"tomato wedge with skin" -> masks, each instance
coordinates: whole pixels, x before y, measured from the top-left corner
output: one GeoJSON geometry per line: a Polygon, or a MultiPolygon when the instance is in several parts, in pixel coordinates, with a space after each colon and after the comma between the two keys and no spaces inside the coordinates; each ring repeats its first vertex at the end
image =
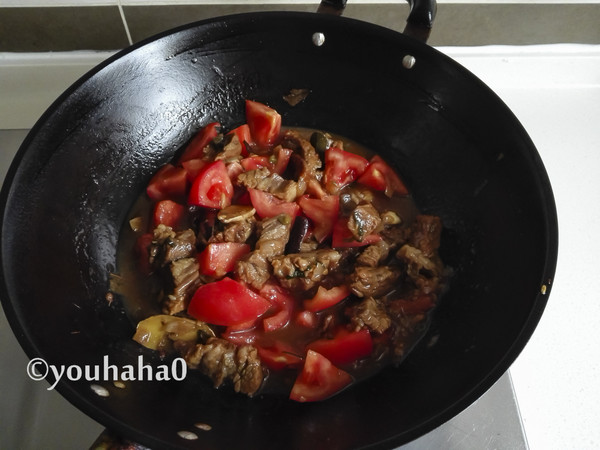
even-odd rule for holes
{"type": "Polygon", "coordinates": [[[244,285],[230,278],[226,277],[221,280],[201,285],[194,294],[191,300],[187,311],[190,316],[210,324],[228,326],[241,324],[257,318],[266,312],[271,306],[271,302],[253,291],[244,285]]]}
{"type": "Polygon", "coordinates": [[[217,243],[209,243],[206,247],[197,257],[200,267],[200,271],[204,274],[212,277],[219,278],[234,270],[236,262],[244,255],[250,252],[250,245],[243,243],[223,242],[217,243]]]}
{"type": "Polygon", "coordinates": [[[344,217],[340,217],[334,225],[332,236],[332,248],[355,247],[364,246],[378,242],[383,238],[377,234],[371,234],[364,237],[362,241],[357,241],[348,227],[348,218],[344,217]]]}
{"type": "Polygon", "coordinates": [[[270,301],[277,308],[276,312],[272,315],[263,319],[263,327],[265,332],[271,332],[284,327],[290,322],[295,305],[294,299],[281,287],[274,284],[267,283],[260,289],[259,294],[270,301]]]}
{"type": "Polygon", "coordinates": [[[282,175],[286,170],[293,152],[292,150],[283,147],[279,147],[275,149],[274,156],[275,161],[271,161],[272,167],[273,172],[278,173],[276,174],[282,175]]]}
{"type": "Polygon", "coordinates": [[[358,179],[364,173],[368,166],[369,161],[361,156],[353,153],[342,150],[336,147],[331,147],[325,151],[325,161],[324,182],[326,191],[331,194],[337,194],[340,189],[358,179]]]}
{"type": "Polygon", "coordinates": [[[196,158],[182,162],[181,166],[186,170],[187,178],[190,184],[192,183],[200,172],[208,163],[200,158],[196,158]]]}
{"type": "Polygon", "coordinates": [[[332,339],[323,338],[313,341],[306,347],[324,356],[333,364],[337,366],[343,366],[371,355],[373,348],[373,341],[369,331],[365,329],[356,332],[352,332],[342,327],[336,333],[332,339]]]}
{"type": "Polygon", "coordinates": [[[230,205],[234,192],[234,188],[223,161],[219,160],[206,165],[202,168],[196,177],[189,192],[188,203],[192,205],[221,209],[230,205]]]}
{"type": "Polygon", "coordinates": [[[221,124],[217,122],[213,122],[204,127],[198,132],[187,146],[179,160],[179,163],[193,159],[202,158],[204,155],[204,148],[218,135],[221,124]]]}
{"type": "Polygon", "coordinates": [[[326,358],[322,355],[312,350],[308,350],[302,371],[296,379],[291,391],[289,399],[300,402],[309,402],[325,400],[344,389],[352,383],[352,377],[346,372],[336,367],[326,358]]]}
{"type": "Polygon", "coordinates": [[[176,199],[185,198],[186,191],[188,183],[187,178],[187,173],[185,169],[181,167],[177,167],[171,164],[164,164],[155,174],[151,179],[147,187],[146,192],[149,198],[155,201],[170,199],[176,199]]]}
{"type": "Polygon", "coordinates": [[[162,200],[156,203],[153,212],[153,226],[155,227],[161,224],[168,226],[174,229],[178,228],[183,220],[185,212],[185,206],[168,199],[166,200],[162,200]]]}
{"type": "Polygon", "coordinates": [[[262,168],[267,168],[272,172],[281,175],[286,169],[292,154],[292,150],[286,149],[282,147],[277,147],[272,156],[268,157],[260,155],[253,155],[243,158],[240,162],[243,167],[246,171],[254,170],[262,168]]]}
{"type": "Polygon", "coordinates": [[[261,147],[268,147],[274,144],[279,138],[281,127],[281,116],[277,111],[262,103],[250,100],[246,100],[245,104],[246,114],[246,120],[249,127],[251,136],[256,144],[261,147]]]}
{"type": "Polygon", "coordinates": [[[371,159],[367,168],[363,175],[358,178],[357,182],[379,191],[384,191],[387,196],[390,197],[395,193],[402,195],[408,195],[408,190],[403,182],[395,172],[379,155],[375,155],[371,159]]]}
{"type": "Polygon", "coordinates": [[[264,167],[269,168],[271,167],[269,160],[266,156],[257,155],[253,155],[245,158],[240,161],[240,163],[246,172],[247,171],[259,169],[264,167]]]}
{"type": "Polygon", "coordinates": [[[267,218],[276,216],[280,214],[286,214],[293,219],[299,214],[300,206],[295,202],[286,202],[269,193],[255,189],[248,189],[251,202],[257,213],[262,218],[267,218]]]}
{"type": "Polygon", "coordinates": [[[250,129],[248,124],[244,124],[227,133],[230,134],[235,134],[238,138],[238,139],[241,144],[242,148],[242,153],[241,151],[242,156],[246,156],[249,154],[250,148],[253,143],[251,136],[250,129]]]}
{"type": "Polygon", "coordinates": [[[313,222],[314,226],[313,234],[320,244],[331,235],[335,223],[339,214],[339,196],[335,195],[328,195],[321,198],[311,198],[306,195],[299,197],[298,203],[304,214],[313,222]]]}
{"type": "Polygon", "coordinates": [[[351,292],[348,286],[344,285],[338,286],[328,289],[327,289],[322,286],[319,287],[315,295],[312,299],[306,300],[303,303],[304,307],[307,311],[316,312],[326,309],[337,304],[349,296],[351,292]]]}

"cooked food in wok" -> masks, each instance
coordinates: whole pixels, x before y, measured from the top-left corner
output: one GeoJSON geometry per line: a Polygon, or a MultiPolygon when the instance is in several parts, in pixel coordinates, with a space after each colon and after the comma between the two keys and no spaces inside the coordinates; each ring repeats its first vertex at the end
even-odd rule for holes
{"type": "Polygon", "coordinates": [[[161,167],[151,179],[143,197],[135,205],[121,237],[121,276],[136,283],[129,311],[138,323],[134,339],[147,348],[186,359],[188,366],[211,378],[215,388],[228,383],[237,392],[252,396],[265,393],[283,394],[298,402],[323,400],[391,364],[399,364],[427,329],[428,313],[436,306],[443,288],[444,266],[438,254],[442,225],[438,217],[419,213],[402,179],[382,158],[348,139],[317,130],[282,128],[278,112],[262,103],[246,100],[246,123],[229,131],[216,122],[204,126],[175,160],[161,167]]]}

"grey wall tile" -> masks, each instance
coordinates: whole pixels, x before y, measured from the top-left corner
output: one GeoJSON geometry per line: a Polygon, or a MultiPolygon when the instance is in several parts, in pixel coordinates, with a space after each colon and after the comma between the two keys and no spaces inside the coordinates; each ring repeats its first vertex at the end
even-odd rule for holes
{"type": "Polygon", "coordinates": [[[600,44],[600,4],[443,4],[438,5],[437,16],[429,43],[433,45],[453,46],[502,44],[507,45],[522,45],[560,43],[575,43],[600,44]]]}
{"type": "Polygon", "coordinates": [[[23,52],[57,51],[81,49],[98,50],[106,50],[119,49],[128,45],[126,33],[117,6],[98,7],[54,7],[32,8],[0,8],[0,51],[23,52]]]}

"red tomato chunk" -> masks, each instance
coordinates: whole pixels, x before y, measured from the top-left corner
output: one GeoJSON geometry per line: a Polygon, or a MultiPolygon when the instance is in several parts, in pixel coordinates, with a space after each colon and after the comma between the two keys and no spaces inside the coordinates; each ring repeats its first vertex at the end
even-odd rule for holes
{"type": "Polygon", "coordinates": [[[334,366],[327,358],[312,350],[308,350],[304,365],[302,371],[296,380],[292,388],[290,395],[290,399],[300,402],[311,402],[325,400],[348,386],[352,383],[352,377],[346,372],[334,366]]]}
{"type": "Polygon", "coordinates": [[[202,285],[197,289],[191,301],[187,311],[190,316],[214,325],[237,325],[259,317],[271,307],[271,302],[256,293],[244,285],[230,278],[225,278],[221,280],[202,285]]]}
{"type": "Polygon", "coordinates": [[[187,185],[187,171],[181,167],[176,167],[170,164],[166,164],[154,175],[150,181],[146,190],[148,196],[153,200],[158,201],[168,199],[178,199],[185,196],[187,185]]]}
{"type": "Polygon", "coordinates": [[[234,193],[234,189],[228,174],[225,164],[221,161],[215,161],[202,168],[196,177],[189,192],[188,200],[189,204],[211,208],[223,208],[230,205],[234,193]]]}
{"type": "Polygon", "coordinates": [[[275,142],[279,137],[281,126],[281,117],[277,111],[261,103],[254,101],[246,100],[246,118],[249,128],[250,134],[256,143],[262,147],[267,147],[275,142]]]}
{"type": "Polygon", "coordinates": [[[373,349],[373,341],[368,330],[364,329],[356,332],[350,332],[344,328],[340,328],[332,339],[326,338],[319,339],[312,342],[308,345],[308,348],[317,352],[325,357],[335,365],[342,366],[352,363],[358,360],[369,356],[373,349]]]}
{"type": "Polygon", "coordinates": [[[244,255],[250,252],[250,246],[244,243],[223,242],[219,243],[209,243],[206,247],[198,256],[201,272],[206,275],[217,278],[220,278],[233,271],[236,262],[244,255]]]}

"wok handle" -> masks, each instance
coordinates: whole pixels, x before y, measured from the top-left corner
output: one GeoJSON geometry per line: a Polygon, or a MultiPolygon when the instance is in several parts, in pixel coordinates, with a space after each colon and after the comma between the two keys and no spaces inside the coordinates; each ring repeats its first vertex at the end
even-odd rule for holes
{"type": "MultiPolygon", "coordinates": [[[[407,0],[410,6],[410,11],[403,34],[424,42],[428,40],[437,10],[437,4],[436,0],[407,0]]],[[[319,5],[317,12],[341,15],[346,7],[347,0],[322,0],[319,5]]]]}
{"type": "Polygon", "coordinates": [[[347,0],[322,0],[319,5],[317,12],[320,13],[325,13],[337,15],[341,15],[346,7],[347,0]]]}
{"type": "Polygon", "coordinates": [[[437,4],[436,0],[408,0],[410,7],[410,11],[403,34],[414,38],[423,42],[427,42],[430,34],[437,10],[437,4]]]}

